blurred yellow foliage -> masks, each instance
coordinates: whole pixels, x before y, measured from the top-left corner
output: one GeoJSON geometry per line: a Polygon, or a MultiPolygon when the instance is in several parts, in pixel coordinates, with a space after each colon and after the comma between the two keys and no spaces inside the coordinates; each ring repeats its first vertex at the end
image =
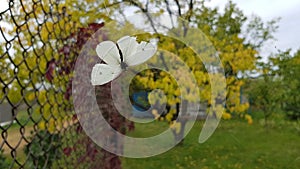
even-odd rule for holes
{"type": "Polygon", "coordinates": [[[251,116],[247,114],[245,116],[246,121],[247,119],[248,124],[252,124],[253,122],[253,120],[251,116]]]}
{"type": "Polygon", "coordinates": [[[170,124],[170,128],[176,132],[177,134],[180,133],[181,125],[181,123],[176,121],[172,121],[170,124]]]}
{"type": "Polygon", "coordinates": [[[231,119],[231,115],[232,114],[225,112],[222,113],[222,118],[226,120],[231,119]]]}

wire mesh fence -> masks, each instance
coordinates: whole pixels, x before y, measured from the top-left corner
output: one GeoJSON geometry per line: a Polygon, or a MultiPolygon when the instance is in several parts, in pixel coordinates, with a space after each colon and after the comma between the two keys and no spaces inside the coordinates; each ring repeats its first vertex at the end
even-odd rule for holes
{"type": "Polygon", "coordinates": [[[80,43],[76,39],[76,31],[79,32],[76,24],[71,20],[72,16],[67,14],[63,1],[41,0],[24,1],[20,0],[10,0],[6,9],[0,13],[0,45],[0,91],[0,124],[1,122],[0,130],[1,134],[0,139],[0,168],[99,168],[100,162],[90,163],[100,157],[95,155],[99,152],[97,147],[84,135],[80,126],[77,121],[72,109],[71,98],[71,92],[72,66],[75,61],[77,54],[77,50],[71,50],[75,43],[80,43]]]}

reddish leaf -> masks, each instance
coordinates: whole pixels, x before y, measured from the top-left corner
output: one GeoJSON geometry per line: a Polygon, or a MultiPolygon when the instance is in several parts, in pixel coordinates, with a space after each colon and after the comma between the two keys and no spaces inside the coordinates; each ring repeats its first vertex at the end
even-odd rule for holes
{"type": "Polygon", "coordinates": [[[67,156],[69,156],[71,154],[72,150],[72,148],[71,147],[67,147],[63,149],[63,153],[67,156]]]}
{"type": "Polygon", "coordinates": [[[54,71],[56,67],[56,63],[54,59],[50,60],[47,64],[47,70],[45,74],[46,79],[51,82],[53,80],[54,76],[54,71]]]}

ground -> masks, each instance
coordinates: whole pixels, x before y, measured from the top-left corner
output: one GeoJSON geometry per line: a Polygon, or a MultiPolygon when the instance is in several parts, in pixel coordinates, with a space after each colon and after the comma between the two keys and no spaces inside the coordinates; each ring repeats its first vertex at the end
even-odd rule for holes
{"type": "MultiPolygon", "coordinates": [[[[293,123],[286,121],[271,127],[267,128],[257,119],[252,125],[247,124],[247,122],[238,120],[232,120],[226,121],[222,120],[216,131],[210,139],[201,145],[197,142],[203,122],[197,122],[191,131],[187,136],[182,146],[177,146],[171,150],[163,154],[153,157],[142,159],[138,159],[122,158],[123,166],[124,169],[140,168],[147,169],[155,169],[159,168],[170,169],[179,169],[220,168],[240,168],[244,169],[265,168],[286,168],[295,169],[300,166],[300,133],[296,129],[293,123]]],[[[137,125],[137,129],[130,135],[137,137],[142,137],[153,131],[159,130],[162,126],[157,124],[149,127],[143,127],[143,125],[137,125]]]]}

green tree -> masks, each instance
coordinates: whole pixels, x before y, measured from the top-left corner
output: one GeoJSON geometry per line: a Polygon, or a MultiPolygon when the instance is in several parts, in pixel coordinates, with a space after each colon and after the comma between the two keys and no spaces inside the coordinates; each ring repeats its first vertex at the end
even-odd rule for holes
{"type": "Polygon", "coordinates": [[[293,120],[299,120],[300,118],[300,90],[299,92],[300,86],[300,79],[299,75],[300,69],[300,50],[298,50],[294,55],[290,54],[290,51],[282,52],[280,52],[278,56],[272,59],[274,63],[279,68],[275,71],[280,78],[281,82],[281,90],[284,90],[284,93],[281,99],[281,105],[283,109],[289,118],[293,120]]]}
{"type": "Polygon", "coordinates": [[[299,51],[294,54],[293,57],[289,50],[286,51],[278,51],[278,53],[271,56],[267,62],[258,62],[257,68],[259,75],[258,77],[249,79],[247,81],[246,92],[252,103],[254,107],[255,107],[262,111],[264,115],[265,126],[268,126],[268,122],[272,117],[276,113],[284,112],[289,119],[295,120],[299,119],[299,79],[296,73],[300,71],[299,66],[299,51]]]}
{"type": "Polygon", "coordinates": [[[258,110],[262,111],[262,112],[264,116],[265,127],[269,127],[269,122],[272,117],[275,113],[280,113],[282,110],[282,98],[284,94],[284,91],[282,87],[281,79],[278,78],[273,76],[265,74],[261,76],[253,79],[249,79],[247,80],[246,91],[248,97],[251,101],[251,106],[255,107],[258,110]]]}

